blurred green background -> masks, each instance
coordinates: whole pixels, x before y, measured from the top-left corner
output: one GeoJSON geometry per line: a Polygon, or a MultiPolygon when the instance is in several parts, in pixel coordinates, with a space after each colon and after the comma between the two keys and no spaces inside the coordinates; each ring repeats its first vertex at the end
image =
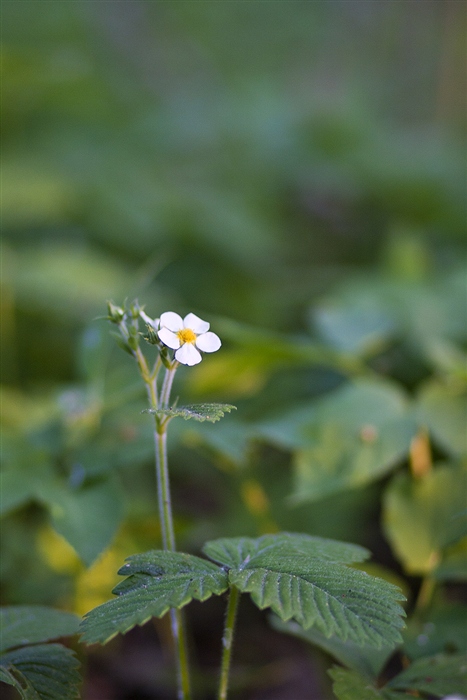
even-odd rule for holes
{"type": "MultiPolygon", "coordinates": [[[[295,413],[274,424],[276,414],[339,386],[369,359],[371,368],[414,393],[431,374],[460,376],[467,335],[465,324],[466,125],[465,4],[456,0],[271,2],[3,0],[2,329],[4,509],[3,603],[41,602],[87,610],[108,596],[123,556],[153,546],[159,535],[154,520],[151,426],[141,413],[145,398],[130,360],[110,341],[108,324],[94,319],[105,314],[105,301],[138,298],[152,317],[168,310],[199,313],[223,339],[222,351],[192,370],[180,369],[177,388],[183,399],[235,402],[240,409],[220,426],[174,426],[171,456],[179,542],[193,552],[209,536],[258,534],[281,527],[362,542],[379,550],[380,561],[390,560],[386,545],[368,525],[379,507],[379,485],[343,492],[350,481],[319,493],[319,503],[292,508],[283,498],[293,491],[296,502],[314,500],[300,466],[309,456],[293,427],[302,420],[295,413]],[[65,539],[88,565],[113,541],[96,575],[88,575],[65,539]],[[289,449],[297,449],[295,486],[290,475],[289,449]]],[[[437,422],[440,455],[461,455],[465,448],[459,432],[437,422]]],[[[423,394],[424,411],[439,405],[436,385],[423,394]]]]}

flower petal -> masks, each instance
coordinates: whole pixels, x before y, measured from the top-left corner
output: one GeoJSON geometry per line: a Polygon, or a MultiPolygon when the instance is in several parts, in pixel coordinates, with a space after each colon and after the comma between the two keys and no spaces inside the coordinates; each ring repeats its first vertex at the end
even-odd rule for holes
{"type": "Polygon", "coordinates": [[[192,366],[199,363],[202,359],[201,355],[192,343],[184,343],[175,353],[175,359],[182,364],[192,366]]]}
{"type": "Polygon", "coordinates": [[[180,340],[177,335],[164,326],[158,332],[159,339],[168,347],[174,349],[178,349],[180,346],[180,340]]]}
{"type": "Polygon", "coordinates": [[[141,318],[146,324],[151,326],[155,330],[157,330],[159,326],[159,319],[152,319],[143,311],[145,310],[140,310],[139,314],[141,318]]]}
{"type": "Polygon", "coordinates": [[[183,321],[180,315],[174,312],[169,311],[162,314],[160,318],[160,323],[161,327],[165,327],[174,332],[176,332],[184,327],[183,325],[183,321]]]}
{"type": "Polygon", "coordinates": [[[201,350],[205,352],[214,352],[218,350],[221,346],[221,340],[215,333],[211,332],[207,332],[202,334],[197,337],[196,342],[196,346],[201,350]]]}
{"type": "Polygon", "coordinates": [[[204,321],[194,314],[190,313],[183,319],[184,327],[192,330],[198,335],[204,333],[209,330],[210,325],[208,322],[204,321]]]}

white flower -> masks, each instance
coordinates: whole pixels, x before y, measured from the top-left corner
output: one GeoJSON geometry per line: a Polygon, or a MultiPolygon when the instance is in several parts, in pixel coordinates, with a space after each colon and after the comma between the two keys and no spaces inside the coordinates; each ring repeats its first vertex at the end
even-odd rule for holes
{"type": "Polygon", "coordinates": [[[221,347],[221,341],[215,333],[209,331],[210,324],[190,312],[183,320],[176,312],[164,312],[160,318],[160,328],[158,332],[159,339],[168,347],[175,350],[175,358],[179,363],[191,366],[199,363],[202,358],[199,350],[206,352],[215,352],[221,347]]]}

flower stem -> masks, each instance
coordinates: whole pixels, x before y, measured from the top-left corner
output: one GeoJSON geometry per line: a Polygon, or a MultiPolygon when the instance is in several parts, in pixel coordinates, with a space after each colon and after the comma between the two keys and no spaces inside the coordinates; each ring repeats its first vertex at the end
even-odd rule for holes
{"type": "Polygon", "coordinates": [[[223,647],[218,700],[226,700],[227,696],[230,669],[232,653],[233,640],[235,623],[240,594],[239,590],[235,586],[231,586],[229,596],[224,632],[222,643],[223,647]]]}
{"type": "MultiPolygon", "coordinates": [[[[163,546],[164,550],[175,551],[175,539],[170,491],[167,452],[167,435],[165,427],[161,427],[156,418],[155,440],[156,450],[156,468],[158,503],[161,526],[163,546]]],[[[172,632],[177,652],[178,694],[179,700],[190,700],[191,695],[188,662],[187,642],[182,611],[175,609],[171,609],[171,618],[172,632]]]]}

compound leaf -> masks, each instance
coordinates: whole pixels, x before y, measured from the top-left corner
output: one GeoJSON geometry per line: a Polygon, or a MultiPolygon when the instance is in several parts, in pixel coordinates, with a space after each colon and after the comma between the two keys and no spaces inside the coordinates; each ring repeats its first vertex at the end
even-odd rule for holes
{"type": "Polygon", "coordinates": [[[223,539],[208,543],[203,550],[207,555],[229,568],[229,582],[243,592],[249,592],[256,605],[262,609],[269,607],[284,621],[294,619],[306,629],[314,625],[327,637],[334,636],[362,645],[372,644],[378,648],[401,641],[400,628],[404,626],[401,617],[404,613],[398,602],[404,597],[396,586],[344,565],[364,558],[366,550],[342,543],[299,535],[268,535],[255,540],[248,538],[223,539]]]}
{"type": "Polygon", "coordinates": [[[118,597],[92,610],[86,615],[82,625],[83,641],[88,644],[97,643],[104,644],[119,633],[125,633],[137,625],[142,625],[152,617],[161,617],[171,608],[181,608],[193,599],[204,601],[212,595],[220,595],[229,587],[226,573],[213,563],[192,555],[154,550],[146,553],[129,557],[126,564],[119,570],[118,574],[129,576],[113,590],[118,597]]]}

